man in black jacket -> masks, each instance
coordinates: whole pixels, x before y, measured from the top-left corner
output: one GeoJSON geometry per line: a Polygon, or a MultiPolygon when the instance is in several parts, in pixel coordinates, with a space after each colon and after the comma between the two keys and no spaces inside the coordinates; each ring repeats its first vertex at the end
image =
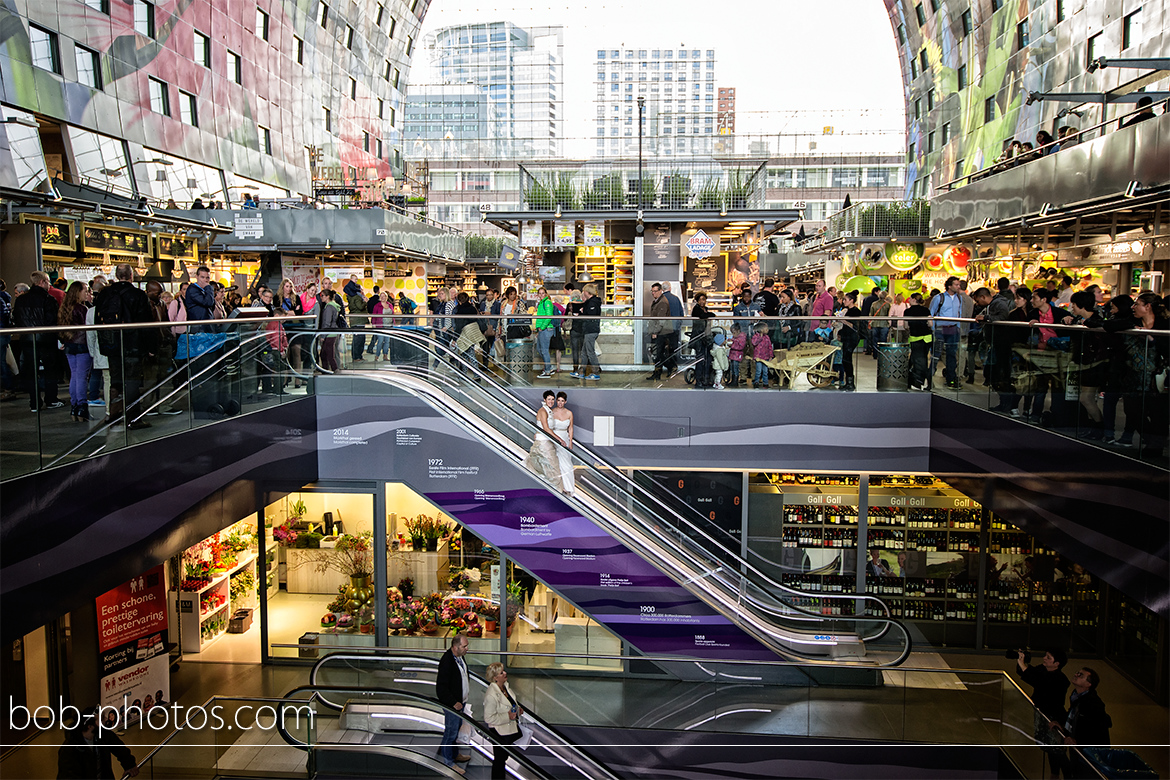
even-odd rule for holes
{"type": "MultiPolygon", "coordinates": [[[[24,338],[20,355],[20,376],[29,394],[30,409],[35,412],[45,409],[55,409],[65,406],[57,397],[57,385],[61,375],[59,349],[55,332],[24,338]],[[41,385],[45,399],[41,402],[41,385]]],[[[29,290],[15,299],[12,310],[13,323],[19,328],[35,328],[52,327],[58,325],[58,303],[48,292],[51,286],[47,274],[35,270],[30,276],[31,285],[29,290]]]]}
{"type": "Polygon", "coordinates": [[[94,708],[88,708],[83,713],[77,726],[67,733],[66,740],[58,752],[58,778],[83,778],[87,780],[112,780],[116,777],[112,769],[112,758],[117,758],[126,775],[134,777],[140,774],[133,754],[115,734],[105,729],[99,729],[94,708]]]}
{"type": "Polygon", "coordinates": [[[470,760],[470,754],[455,755],[455,745],[463,719],[456,713],[465,713],[469,717],[467,702],[469,694],[469,682],[467,668],[463,659],[469,645],[468,638],[461,633],[456,633],[452,640],[450,648],[441,656],[436,675],[436,699],[448,709],[444,711],[444,731],[440,746],[440,759],[461,774],[465,773],[464,768],[455,765],[470,760]]]}
{"type": "MultiPolygon", "coordinates": [[[[135,430],[150,427],[150,423],[135,418],[132,408],[139,400],[142,389],[145,362],[158,354],[160,337],[158,328],[101,331],[99,335],[99,350],[109,359],[111,395],[108,421],[116,425],[124,411],[128,429],[135,430]]],[[[154,317],[147,294],[133,285],[133,269],[129,264],[123,263],[116,266],[114,283],[104,288],[95,301],[95,321],[99,324],[127,324],[153,322],[154,317]]],[[[134,410],[140,415],[142,410],[134,410]]]]}
{"type": "MultiPolygon", "coordinates": [[[[1072,693],[1067,714],[1062,725],[1054,722],[1049,725],[1056,727],[1060,726],[1065,734],[1064,743],[1070,745],[1107,746],[1111,744],[1109,730],[1113,723],[1107,712],[1103,702],[1096,691],[1100,681],[1099,675],[1091,668],[1083,667],[1072,678],[1072,693]]],[[[1097,776],[1095,771],[1084,765],[1084,760],[1079,753],[1071,751],[1054,757],[1064,778],[1097,776]]]]}

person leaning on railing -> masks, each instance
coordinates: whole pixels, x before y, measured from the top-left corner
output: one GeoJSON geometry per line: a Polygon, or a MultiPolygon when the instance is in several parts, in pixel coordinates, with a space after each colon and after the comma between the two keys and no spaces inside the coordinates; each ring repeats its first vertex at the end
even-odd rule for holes
{"type": "MultiPolygon", "coordinates": [[[[1040,664],[1031,666],[1026,663],[1024,650],[1018,651],[1017,672],[1023,681],[1033,687],[1032,699],[1034,706],[1034,734],[1037,742],[1043,745],[1058,745],[1063,743],[1062,735],[1049,724],[1063,722],[1066,714],[1064,706],[1065,694],[1071,684],[1063,671],[1068,659],[1064,650],[1054,647],[1046,650],[1040,664]]],[[[1053,764],[1054,777],[1058,762],[1052,756],[1053,750],[1045,750],[1053,764]]]]}

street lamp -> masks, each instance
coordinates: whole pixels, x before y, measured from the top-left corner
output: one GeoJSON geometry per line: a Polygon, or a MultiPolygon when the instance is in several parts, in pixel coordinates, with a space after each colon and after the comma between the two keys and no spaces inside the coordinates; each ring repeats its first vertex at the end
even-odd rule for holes
{"type": "Polygon", "coordinates": [[[643,120],[645,101],[644,96],[638,96],[637,100],[638,112],[638,203],[639,212],[643,207],[643,120]]]}

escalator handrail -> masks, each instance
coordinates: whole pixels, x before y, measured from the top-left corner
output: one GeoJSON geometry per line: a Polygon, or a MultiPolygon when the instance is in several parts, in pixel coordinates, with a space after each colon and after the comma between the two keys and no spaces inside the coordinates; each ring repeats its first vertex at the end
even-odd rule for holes
{"type": "MultiPolygon", "coordinates": [[[[333,653],[325,655],[314,664],[309,675],[310,685],[321,685],[316,681],[317,671],[332,661],[347,661],[354,660],[367,662],[374,660],[381,662],[389,662],[400,660],[434,666],[436,670],[440,662],[428,656],[405,653],[395,651],[394,657],[383,654],[371,656],[342,653],[333,653]]],[[[611,772],[607,766],[582,750],[558,730],[542,718],[527,710],[525,714],[545,730],[557,738],[570,750],[581,755],[587,760],[602,767],[606,772],[611,772]]],[[[468,667],[467,672],[469,679],[481,683],[484,688],[492,684],[468,667]]],[[[338,709],[336,705],[320,696],[322,702],[334,709],[338,709]]]]}
{"type": "MultiPolygon", "coordinates": [[[[498,742],[487,728],[478,721],[441,703],[435,698],[409,691],[375,687],[364,687],[360,688],[339,686],[301,685],[287,692],[282,701],[287,704],[292,704],[290,698],[299,693],[309,693],[313,694],[310,700],[325,700],[318,695],[323,692],[330,693],[353,693],[360,697],[369,697],[381,695],[401,698],[427,705],[429,709],[454,714],[466,723],[486,741],[493,746],[499,745],[506,748],[510,746],[498,742]]],[[[550,774],[518,750],[508,750],[509,757],[516,760],[539,777],[555,780],[554,776],[550,774]]],[[[286,731],[282,725],[278,729],[282,736],[291,746],[306,750],[343,743],[318,743],[314,745],[302,743],[286,731]]],[[[575,749],[577,755],[582,755],[589,759],[590,764],[599,768],[605,772],[605,777],[619,780],[617,776],[603,763],[575,749]]],[[[550,746],[544,746],[550,753],[555,754],[550,746]]]]}
{"type": "MultiPolygon", "coordinates": [[[[396,386],[424,399],[441,413],[520,466],[526,454],[521,447],[506,436],[484,436],[483,420],[469,411],[464,404],[448,396],[431,374],[415,375],[398,369],[362,374],[367,378],[396,386]]],[[[665,571],[673,573],[683,586],[702,578],[704,584],[687,589],[718,611],[727,599],[721,590],[718,597],[707,588],[707,582],[715,578],[693,576],[680,563],[681,557],[666,554],[674,540],[653,545],[648,538],[646,546],[635,546],[639,554],[665,571]],[[658,555],[652,560],[648,555],[658,555]]],[[[835,638],[821,639],[827,633],[823,628],[819,635],[814,631],[806,632],[809,639],[803,640],[796,636],[805,632],[784,628],[792,634],[788,636],[776,633],[775,625],[767,625],[759,616],[753,616],[754,622],[742,620],[742,613],[736,612],[725,616],[759,638],[766,637],[765,643],[781,654],[796,653],[791,644],[826,644],[836,642],[835,638]]],[[[859,616],[830,616],[841,622],[885,622],[887,631],[891,625],[901,629],[904,640],[895,664],[905,661],[910,651],[910,637],[903,625],[894,619],[863,615],[859,616]]],[[[824,615],[813,613],[794,606],[785,605],[802,613],[806,621],[829,622],[824,615]]],[[[649,533],[651,529],[638,526],[623,530],[629,536],[649,533]]],[[[796,616],[772,612],[771,619],[787,620],[800,619],[796,616]]],[[[579,505],[588,506],[580,490],[575,499],[579,505]]],[[[741,592],[734,595],[733,602],[741,603],[744,596],[741,592]]],[[[595,510],[604,519],[607,511],[595,510]]],[[[608,523],[602,519],[603,528],[608,523]]]]}
{"type": "MultiPolygon", "coordinates": [[[[666,513],[676,516],[718,549],[726,549],[718,539],[712,537],[706,528],[698,526],[681,512],[680,508],[700,519],[705,520],[696,510],[680,502],[670,505],[664,502],[663,497],[627,476],[617,467],[609,463],[603,456],[580,442],[575,442],[572,452],[586,466],[602,474],[604,478],[618,483],[619,488],[635,495],[645,494],[666,513]],[[604,464],[605,470],[599,469],[578,454],[577,450],[583,451],[597,463],[604,464]]],[[[852,595],[825,593],[808,593],[777,582],[746,560],[728,550],[730,558],[756,575],[764,584],[752,583],[763,590],[769,587],[804,598],[815,598],[829,600],[859,600],[875,603],[883,610],[886,618],[892,618],[887,605],[880,598],[867,594],[852,595]]],[[[452,349],[450,354],[461,367],[472,371],[477,379],[485,379],[500,392],[491,395],[518,415],[522,424],[531,429],[526,432],[531,435],[541,431],[529,418],[532,412],[489,372],[483,372],[477,364],[465,360],[452,349]]],[[[414,334],[404,335],[391,332],[386,335],[406,341],[440,359],[448,356],[437,355],[430,340],[420,339],[414,334]]],[[[863,616],[855,619],[869,621],[880,620],[877,616],[863,616]]],[[[808,615],[822,621],[825,616],[801,610],[808,615]]],[[[724,532],[729,541],[735,538],[724,532]]],[[[560,449],[561,445],[553,442],[554,447],[560,449]]],[[[396,370],[404,370],[397,366],[391,366],[396,370]]],[[[883,632],[872,638],[880,638],[883,632]]],[[[789,606],[794,609],[801,609],[793,605],[789,606]]]]}

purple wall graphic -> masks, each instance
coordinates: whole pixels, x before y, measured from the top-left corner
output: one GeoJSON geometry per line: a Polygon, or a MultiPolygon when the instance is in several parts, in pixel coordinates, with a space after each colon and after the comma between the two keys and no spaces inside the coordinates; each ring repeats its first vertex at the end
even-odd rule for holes
{"type": "Polygon", "coordinates": [[[548,490],[541,479],[503,459],[480,440],[413,397],[319,396],[318,403],[318,466],[320,479],[400,481],[410,486],[623,639],[647,654],[676,654],[717,659],[776,660],[777,655],[593,523],[548,490]]]}
{"type": "Polygon", "coordinates": [[[504,551],[521,566],[644,653],[652,654],[682,653],[702,657],[775,660],[775,655],[639,556],[586,519],[544,487],[491,493],[476,491],[427,493],[427,497],[478,535],[504,551]]]}

